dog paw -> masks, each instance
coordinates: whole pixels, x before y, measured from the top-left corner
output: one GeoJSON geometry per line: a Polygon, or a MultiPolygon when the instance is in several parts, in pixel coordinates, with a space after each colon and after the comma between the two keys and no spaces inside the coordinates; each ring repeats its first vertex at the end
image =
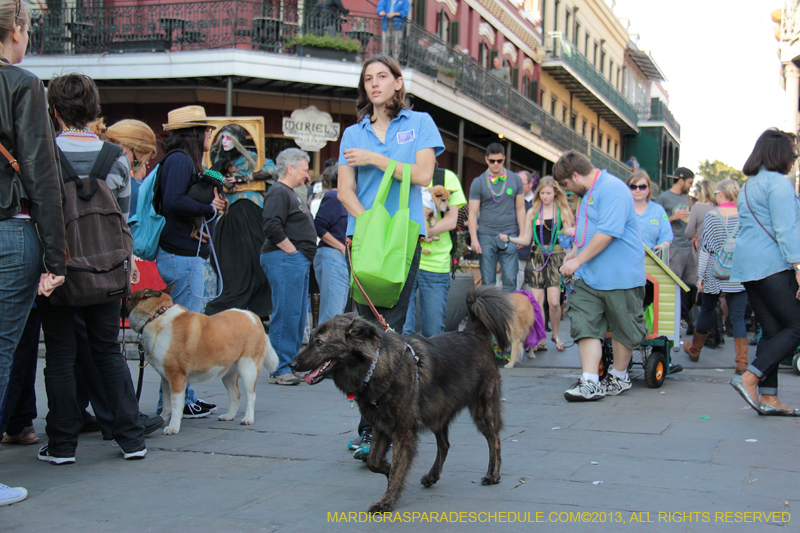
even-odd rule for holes
{"type": "Polygon", "coordinates": [[[489,485],[498,484],[500,481],[500,475],[492,476],[486,475],[488,476],[483,477],[481,481],[482,486],[483,485],[489,485]]]}
{"type": "Polygon", "coordinates": [[[393,509],[393,505],[380,501],[374,504],[369,507],[368,512],[372,514],[377,513],[391,512],[393,509]]]}
{"type": "Polygon", "coordinates": [[[515,366],[513,364],[509,363],[508,363],[501,368],[507,369],[511,369],[515,366]]]}
{"type": "Polygon", "coordinates": [[[218,415],[218,420],[221,421],[229,421],[234,420],[235,416],[233,415],[224,414],[219,416],[218,415]]]}
{"type": "Polygon", "coordinates": [[[177,428],[170,426],[166,426],[163,430],[163,434],[166,435],[171,435],[178,434],[179,432],[179,428],[177,428]]]}
{"type": "Polygon", "coordinates": [[[245,418],[243,418],[240,423],[242,425],[251,425],[254,423],[254,419],[250,418],[251,419],[245,418]]]}
{"type": "Polygon", "coordinates": [[[429,488],[437,482],[439,478],[430,474],[427,474],[420,479],[421,483],[424,487],[429,488]]]}

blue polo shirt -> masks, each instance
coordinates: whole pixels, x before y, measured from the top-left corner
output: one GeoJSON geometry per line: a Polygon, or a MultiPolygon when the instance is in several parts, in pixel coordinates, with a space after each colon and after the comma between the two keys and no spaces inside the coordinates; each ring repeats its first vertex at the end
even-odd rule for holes
{"type": "MultiPolygon", "coordinates": [[[[443,141],[436,125],[428,114],[403,109],[390,123],[386,133],[385,142],[381,142],[374,132],[368,115],[362,121],[347,128],[343,134],[340,149],[339,165],[348,165],[343,153],[347,148],[358,148],[368,150],[385,156],[399,162],[411,164],[416,163],[416,153],[422,149],[433,148],[438,157],[444,150],[443,141]]],[[[368,166],[354,167],[356,179],[356,194],[363,207],[368,210],[372,207],[385,171],[369,164],[368,166]]],[[[412,183],[410,193],[409,206],[411,219],[420,224],[420,234],[425,235],[425,227],[420,186],[412,183]]],[[[385,206],[392,217],[398,209],[401,181],[393,178],[385,206]]],[[[348,214],[347,235],[354,235],[355,218],[348,214]]]]}
{"type": "Polygon", "coordinates": [[[582,198],[576,217],[576,243],[581,243],[586,233],[585,248],[597,232],[613,237],[611,243],[600,253],[578,269],[575,276],[584,280],[586,284],[597,290],[628,289],[645,285],[644,248],[640,230],[638,216],[635,210],[633,199],[627,186],[622,180],[602,170],[596,182],[591,196],[587,195],[582,198]],[[585,209],[588,209],[588,229],[585,222],[585,209]]]}
{"type": "Polygon", "coordinates": [[[651,200],[648,202],[648,206],[644,213],[638,216],[640,230],[644,244],[650,249],[659,244],[666,241],[671,243],[674,237],[671,225],[669,221],[667,213],[661,205],[651,200]]]}

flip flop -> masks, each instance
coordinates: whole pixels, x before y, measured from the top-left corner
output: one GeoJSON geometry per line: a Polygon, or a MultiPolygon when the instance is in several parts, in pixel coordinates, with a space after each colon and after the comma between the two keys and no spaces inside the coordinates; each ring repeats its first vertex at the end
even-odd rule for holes
{"type": "Polygon", "coordinates": [[[556,346],[556,349],[560,352],[564,351],[565,347],[565,345],[563,341],[560,337],[557,336],[552,338],[553,342],[555,342],[556,346]]]}
{"type": "Polygon", "coordinates": [[[544,344],[540,343],[535,346],[533,350],[534,352],[543,351],[547,351],[548,347],[547,349],[546,341],[542,341],[544,342],[544,344]]]}
{"type": "Polygon", "coordinates": [[[38,443],[40,439],[36,437],[34,428],[31,426],[23,429],[19,434],[11,435],[4,433],[0,443],[24,445],[30,445],[38,443]]]}

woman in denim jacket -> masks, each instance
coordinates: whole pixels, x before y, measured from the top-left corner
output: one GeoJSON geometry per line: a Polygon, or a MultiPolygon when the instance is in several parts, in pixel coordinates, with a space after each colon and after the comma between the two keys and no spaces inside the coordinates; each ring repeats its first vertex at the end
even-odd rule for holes
{"type": "Polygon", "coordinates": [[[738,197],[740,227],[732,266],[731,281],[742,282],[757,318],[763,327],[763,335],[757,346],[756,356],[743,375],[734,377],[731,384],[750,406],[761,415],[800,416],[800,409],[790,409],[777,398],[778,366],[782,360],[791,355],[800,342],[800,204],[791,183],[786,177],[798,156],[796,135],[770,128],[761,135],[742,171],[749,177],[738,197]]]}

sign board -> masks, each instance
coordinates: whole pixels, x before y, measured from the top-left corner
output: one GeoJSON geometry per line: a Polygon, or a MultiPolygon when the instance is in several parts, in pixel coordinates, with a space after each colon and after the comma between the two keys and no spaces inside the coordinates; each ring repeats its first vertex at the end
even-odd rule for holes
{"type": "Polygon", "coordinates": [[[340,123],[334,123],[330,114],[319,110],[314,105],[306,108],[293,111],[291,117],[284,117],[282,125],[283,134],[294,139],[296,144],[302,149],[307,151],[316,152],[323,148],[329,141],[338,141],[340,134],[340,123]]]}

